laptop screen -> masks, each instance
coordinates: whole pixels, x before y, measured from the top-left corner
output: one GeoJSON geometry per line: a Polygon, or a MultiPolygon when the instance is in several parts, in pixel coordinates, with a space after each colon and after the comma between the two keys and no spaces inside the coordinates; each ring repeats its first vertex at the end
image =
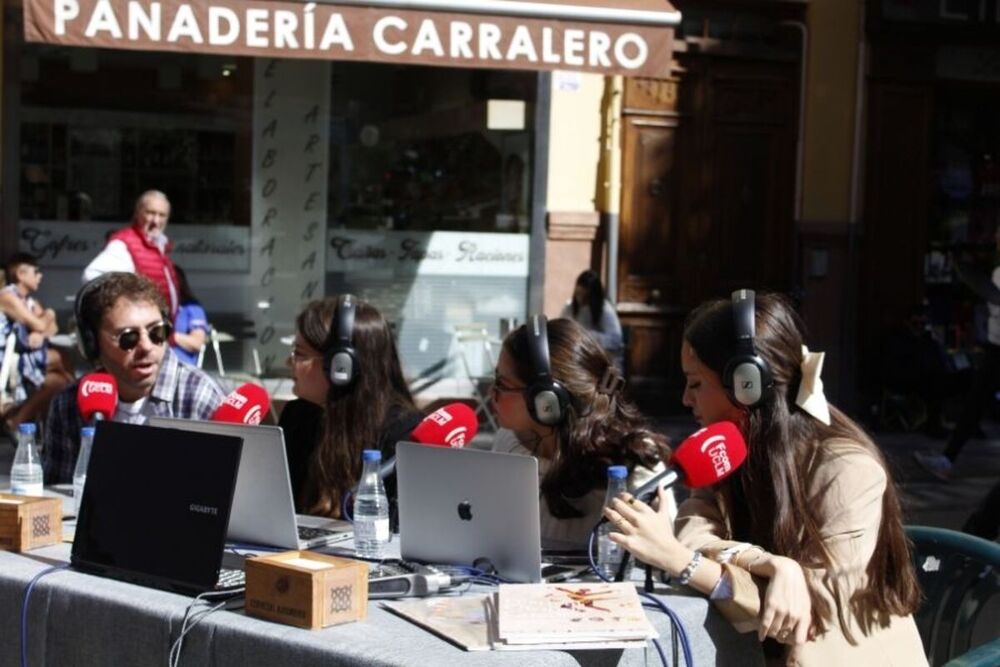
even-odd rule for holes
{"type": "Polygon", "coordinates": [[[72,552],[73,566],[154,586],[192,590],[209,590],[217,583],[242,447],[242,438],[104,421],[97,426],[72,552]]]}

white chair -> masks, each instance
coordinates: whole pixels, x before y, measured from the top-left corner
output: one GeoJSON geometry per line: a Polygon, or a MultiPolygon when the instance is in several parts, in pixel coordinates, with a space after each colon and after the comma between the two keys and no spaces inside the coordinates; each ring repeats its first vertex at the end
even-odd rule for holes
{"type": "Polygon", "coordinates": [[[217,367],[217,372],[219,377],[225,377],[226,374],[221,355],[220,343],[231,342],[236,339],[230,334],[216,330],[215,327],[209,324],[208,337],[208,343],[202,346],[197,359],[197,367],[202,368],[206,351],[209,345],[211,345],[214,355],[217,367]]]}
{"type": "Polygon", "coordinates": [[[475,323],[455,326],[455,341],[465,374],[471,386],[472,395],[476,402],[476,415],[482,414],[495,432],[499,428],[490,409],[488,398],[483,391],[493,380],[493,374],[496,363],[489,334],[484,324],[475,323]]]}

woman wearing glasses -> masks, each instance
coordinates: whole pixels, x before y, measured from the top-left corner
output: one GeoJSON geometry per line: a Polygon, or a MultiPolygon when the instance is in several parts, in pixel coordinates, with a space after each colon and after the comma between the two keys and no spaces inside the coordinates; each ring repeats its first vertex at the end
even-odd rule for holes
{"type": "Polygon", "coordinates": [[[628,487],[635,490],[659,471],[670,454],[665,439],[649,430],[636,407],[623,396],[624,379],[600,344],[580,325],[570,319],[557,319],[546,323],[551,378],[567,391],[569,399],[563,418],[553,425],[542,424],[528,409],[528,388],[538,375],[529,346],[529,334],[526,326],[519,327],[504,340],[496,368],[492,396],[493,409],[500,426],[513,434],[515,442],[501,430],[493,450],[535,455],[539,462],[541,500],[540,507],[543,548],[572,549],[585,547],[591,531],[601,516],[607,480],[607,468],[611,465],[626,465],[630,472],[628,487]]]}
{"type": "MultiPolygon", "coordinates": [[[[172,330],[166,305],[158,289],[149,279],[130,273],[107,273],[84,285],[77,296],[75,310],[81,352],[96,368],[109,374],[117,381],[118,403],[112,419],[119,422],[144,423],[149,415],[208,420],[225,396],[216,383],[199,369],[181,363],[169,348],[168,341],[172,330]]],[[[43,464],[46,484],[71,482],[79,445],[79,430],[83,426],[77,403],[78,382],[72,384],[55,397],[50,407],[44,437],[43,464]]]]}
{"type": "MultiPolygon", "coordinates": [[[[310,302],[296,319],[296,334],[288,363],[294,378],[293,393],[299,398],[284,407],[279,424],[284,430],[290,474],[297,512],[340,518],[343,498],[358,482],[362,468],[361,453],[363,449],[381,449],[384,461],[393,456],[396,443],[407,438],[422,416],[417,410],[403,376],[398,355],[389,325],[377,309],[364,301],[353,301],[353,320],[339,327],[343,313],[338,316],[338,298],[310,302]],[[338,329],[345,334],[347,346],[353,348],[354,364],[350,378],[334,386],[324,363],[324,353],[342,345],[338,329]]],[[[395,499],[395,478],[385,479],[389,499],[395,499]]]]}

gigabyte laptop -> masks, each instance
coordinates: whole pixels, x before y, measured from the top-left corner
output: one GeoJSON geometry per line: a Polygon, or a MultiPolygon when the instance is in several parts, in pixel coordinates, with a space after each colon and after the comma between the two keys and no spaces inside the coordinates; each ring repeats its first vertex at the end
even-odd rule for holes
{"type": "Polygon", "coordinates": [[[455,565],[471,565],[478,559],[487,558],[501,577],[518,582],[539,582],[541,578],[541,558],[537,461],[533,457],[467,449],[444,448],[400,442],[396,450],[401,557],[406,560],[455,565]]]}
{"type": "Polygon", "coordinates": [[[192,434],[170,429],[103,421],[97,427],[72,548],[71,564],[78,569],[151,586],[189,592],[204,592],[218,587],[226,533],[243,444],[239,437],[211,434],[192,434]]]}
{"type": "Polygon", "coordinates": [[[282,429],[274,426],[260,426],[159,417],[150,417],[149,425],[179,429],[187,432],[210,433],[243,438],[243,451],[228,532],[228,541],[253,545],[265,545],[291,549],[308,549],[325,546],[351,538],[353,534],[349,522],[320,517],[296,516],[290,482],[282,429]]]}

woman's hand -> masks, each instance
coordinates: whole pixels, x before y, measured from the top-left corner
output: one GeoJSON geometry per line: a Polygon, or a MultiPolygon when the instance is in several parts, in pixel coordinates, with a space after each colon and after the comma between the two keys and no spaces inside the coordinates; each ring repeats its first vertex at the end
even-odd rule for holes
{"type": "Polygon", "coordinates": [[[769,555],[766,561],[759,567],[754,567],[753,572],[769,578],[761,610],[758,636],[761,641],[766,637],[771,637],[784,644],[795,645],[802,645],[808,640],[811,623],[811,599],[802,568],[796,561],[781,556],[769,555]]]}
{"type": "Polygon", "coordinates": [[[655,566],[675,576],[683,569],[690,560],[691,552],[683,548],[675,538],[671,519],[668,513],[668,506],[662,486],[658,492],[658,509],[654,509],[629,494],[622,494],[617,498],[604,510],[604,514],[616,532],[611,532],[609,536],[612,541],[620,545],[634,555],[638,560],[655,566]]]}

